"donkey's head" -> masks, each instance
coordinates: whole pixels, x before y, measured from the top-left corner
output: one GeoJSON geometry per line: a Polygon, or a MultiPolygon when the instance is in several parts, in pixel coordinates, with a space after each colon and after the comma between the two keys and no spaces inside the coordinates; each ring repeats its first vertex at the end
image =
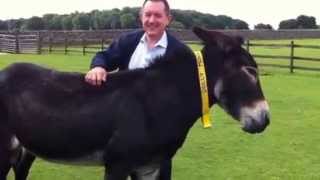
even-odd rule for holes
{"type": "Polygon", "coordinates": [[[255,133],[262,132],[269,123],[269,109],[261,88],[259,80],[258,67],[252,56],[245,50],[242,47],[243,40],[240,38],[228,36],[218,32],[204,30],[196,27],[193,30],[196,35],[204,42],[204,46],[202,50],[203,55],[208,77],[209,95],[213,103],[217,103],[234,118],[241,122],[243,130],[250,133],[255,133]]]}

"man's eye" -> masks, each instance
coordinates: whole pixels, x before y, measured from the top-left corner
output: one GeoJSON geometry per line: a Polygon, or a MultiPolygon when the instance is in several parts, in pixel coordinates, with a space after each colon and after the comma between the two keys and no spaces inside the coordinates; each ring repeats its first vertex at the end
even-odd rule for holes
{"type": "Polygon", "coordinates": [[[155,14],[156,19],[157,18],[161,18],[163,16],[160,14],[155,14]]]}
{"type": "Polygon", "coordinates": [[[145,17],[150,17],[152,15],[149,13],[145,13],[145,17]]]}

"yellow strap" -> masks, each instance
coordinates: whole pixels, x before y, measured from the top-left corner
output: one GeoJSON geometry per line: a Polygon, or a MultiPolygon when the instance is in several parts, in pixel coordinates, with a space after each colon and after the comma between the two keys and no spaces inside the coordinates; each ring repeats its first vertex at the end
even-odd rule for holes
{"type": "Polygon", "coordinates": [[[209,101],[208,90],[206,74],[203,58],[202,54],[200,51],[196,51],[193,53],[195,53],[197,61],[198,70],[198,74],[200,86],[202,103],[202,118],[201,116],[203,126],[204,128],[208,128],[212,126],[210,121],[209,108],[209,101]]]}

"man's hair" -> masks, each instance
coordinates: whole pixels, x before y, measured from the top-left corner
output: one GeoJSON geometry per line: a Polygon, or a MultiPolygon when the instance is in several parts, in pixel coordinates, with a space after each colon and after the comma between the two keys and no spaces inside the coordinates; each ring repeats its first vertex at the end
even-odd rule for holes
{"type": "Polygon", "coordinates": [[[170,15],[170,8],[169,4],[167,0],[145,0],[142,6],[142,9],[148,1],[157,2],[162,2],[163,3],[165,7],[165,11],[167,15],[170,15]]]}

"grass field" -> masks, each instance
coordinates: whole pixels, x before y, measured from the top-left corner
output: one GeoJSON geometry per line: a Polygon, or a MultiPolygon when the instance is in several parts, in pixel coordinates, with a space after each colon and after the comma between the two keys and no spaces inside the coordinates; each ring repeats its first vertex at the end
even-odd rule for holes
{"type": "MultiPolygon", "coordinates": [[[[291,75],[288,69],[262,68],[261,82],[271,109],[271,124],[264,133],[257,135],[250,135],[242,132],[238,123],[233,120],[217,106],[212,108],[213,128],[204,130],[199,122],[193,127],[184,146],[178,153],[174,160],[173,179],[180,180],[263,180],[320,180],[320,98],[319,94],[320,86],[320,72],[314,72],[298,71],[291,75]]],[[[52,164],[38,159],[31,170],[30,179],[35,180],[51,179],[70,180],[82,180],[86,179],[99,180],[103,178],[103,169],[99,167],[92,167],[70,166],[52,164]]],[[[80,55],[0,55],[0,68],[17,60],[32,62],[67,71],[87,71],[91,57],[91,55],[84,56],[80,55]]],[[[320,52],[314,52],[316,56],[320,57],[320,52]]],[[[308,52],[304,50],[303,55],[308,56],[308,52]]],[[[200,47],[192,47],[196,49],[200,47]]]]}

